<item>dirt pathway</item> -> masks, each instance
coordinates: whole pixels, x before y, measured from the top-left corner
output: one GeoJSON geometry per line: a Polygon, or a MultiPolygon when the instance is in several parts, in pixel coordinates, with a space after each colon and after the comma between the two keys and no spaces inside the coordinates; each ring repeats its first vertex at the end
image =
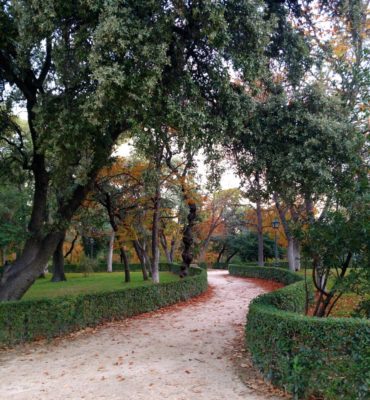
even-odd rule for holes
{"type": "Polygon", "coordinates": [[[225,271],[209,271],[209,280],[212,293],[200,300],[147,315],[109,324],[87,332],[79,333],[48,343],[39,343],[26,345],[0,353],[0,400],[60,400],[99,399],[146,400],[169,399],[176,400],[205,399],[209,400],[228,399],[259,400],[277,398],[260,395],[246,386],[239,378],[236,363],[231,359],[236,350],[232,347],[242,335],[247,307],[251,299],[264,292],[263,286],[255,282],[229,276],[225,271]]]}

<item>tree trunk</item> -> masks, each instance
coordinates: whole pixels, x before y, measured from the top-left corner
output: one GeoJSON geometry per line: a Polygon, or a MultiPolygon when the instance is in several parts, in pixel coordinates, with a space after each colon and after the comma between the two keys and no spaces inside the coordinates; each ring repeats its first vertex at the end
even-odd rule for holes
{"type": "Polygon", "coordinates": [[[282,208],[278,197],[276,193],[274,193],[274,197],[276,208],[277,208],[284,231],[286,237],[288,242],[287,257],[288,258],[289,270],[294,271],[296,270],[295,254],[294,249],[294,237],[293,237],[290,229],[289,228],[288,223],[286,219],[286,214],[287,210],[282,208]]]}
{"type": "Polygon", "coordinates": [[[154,199],[153,215],[152,230],[152,257],[151,264],[152,282],[159,283],[159,235],[160,211],[160,186],[158,182],[156,189],[154,199]]]}
{"type": "Polygon", "coordinates": [[[235,252],[228,256],[226,260],[226,266],[228,269],[229,264],[231,260],[237,253],[237,251],[235,251],[235,252]]]}
{"type": "Polygon", "coordinates": [[[258,248],[258,266],[263,267],[264,265],[264,248],[263,227],[263,221],[262,216],[261,201],[259,197],[256,203],[257,221],[258,248]]]}
{"type": "Polygon", "coordinates": [[[170,257],[170,262],[173,263],[174,261],[174,256],[176,248],[176,241],[174,238],[171,240],[170,257]]]}
{"type": "Polygon", "coordinates": [[[107,272],[112,272],[113,270],[112,263],[113,265],[113,256],[114,246],[115,232],[113,229],[110,236],[108,251],[107,260],[107,272]]]}
{"type": "Polygon", "coordinates": [[[216,262],[218,264],[220,264],[222,256],[226,249],[226,247],[224,243],[218,255],[216,262]]]}
{"type": "Polygon", "coordinates": [[[196,214],[197,210],[195,202],[185,196],[185,198],[189,208],[189,212],[187,217],[187,221],[188,221],[183,233],[183,248],[182,257],[183,261],[180,273],[180,277],[184,277],[188,275],[189,267],[192,262],[193,258],[193,254],[192,249],[194,240],[192,231],[195,224],[196,214]]]}
{"type": "Polygon", "coordinates": [[[212,234],[209,234],[205,240],[201,248],[200,253],[198,258],[200,263],[205,261],[206,254],[209,244],[211,240],[212,234]]]}
{"type": "Polygon", "coordinates": [[[58,282],[65,281],[67,280],[65,275],[64,268],[64,263],[63,246],[65,238],[65,232],[62,238],[59,242],[54,252],[53,257],[53,275],[51,281],[54,282],[58,282]]]}
{"type": "Polygon", "coordinates": [[[295,266],[296,268],[295,262],[294,243],[294,237],[293,239],[290,235],[288,238],[288,246],[287,253],[289,268],[290,271],[295,271],[295,266]]]}
{"type": "Polygon", "coordinates": [[[299,271],[301,268],[301,263],[300,246],[300,242],[296,239],[294,237],[293,242],[294,259],[295,263],[295,271],[299,271]]]}
{"type": "Polygon", "coordinates": [[[171,255],[169,249],[168,250],[167,240],[163,232],[161,232],[160,235],[160,241],[163,249],[165,253],[166,258],[168,263],[172,263],[171,259],[171,255]]]}
{"type": "Polygon", "coordinates": [[[28,289],[40,275],[44,270],[44,268],[51,256],[52,256],[57,245],[63,237],[63,232],[53,232],[48,234],[42,239],[37,240],[36,238],[32,237],[26,241],[24,252],[15,262],[5,267],[0,283],[0,300],[4,301],[17,300],[21,298],[28,289]]]}
{"type": "Polygon", "coordinates": [[[144,281],[148,280],[148,274],[146,266],[146,262],[142,247],[138,241],[139,240],[133,240],[133,246],[139,259],[141,266],[142,273],[143,275],[143,279],[144,281]]]}
{"type": "Polygon", "coordinates": [[[129,263],[128,259],[127,254],[123,246],[120,246],[120,255],[121,263],[123,263],[124,267],[125,281],[126,283],[131,281],[130,274],[129,263]]]}

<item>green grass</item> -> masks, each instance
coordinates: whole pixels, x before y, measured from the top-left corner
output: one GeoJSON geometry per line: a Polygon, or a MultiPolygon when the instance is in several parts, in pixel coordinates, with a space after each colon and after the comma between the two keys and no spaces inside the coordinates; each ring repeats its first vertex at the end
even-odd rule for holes
{"type": "MultiPolygon", "coordinates": [[[[64,282],[50,282],[51,274],[48,274],[45,279],[38,279],[34,284],[27,292],[22,299],[23,300],[50,298],[69,295],[77,295],[83,293],[89,293],[94,292],[107,291],[151,285],[152,281],[143,281],[142,272],[131,272],[131,283],[124,283],[124,276],[122,272],[114,272],[112,273],[92,273],[87,276],[80,273],[70,273],[66,274],[68,280],[64,282]]],[[[179,280],[178,276],[170,272],[160,272],[160,282],[173,282],[179,280]]]]}

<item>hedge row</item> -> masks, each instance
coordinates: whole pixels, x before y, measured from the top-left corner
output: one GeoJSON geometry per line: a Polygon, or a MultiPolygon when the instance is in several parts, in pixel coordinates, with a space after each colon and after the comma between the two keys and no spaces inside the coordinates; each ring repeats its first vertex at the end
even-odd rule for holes
{"type": "Polygon", "coordinates": [[[134,288],[129,288],[116,291],[109,291],[37,300],[25,300],[0,303],[0,345],[10,345],[31,340],[41,337],[50,338],[89,326],[94,326],[102,322],[128,317],[160,308],[199,295],[207,289],[207,273],[199,268],[191,268],[191,275],[178,281],[134,288]]]}
{"type": "Polygon", "coordinates": [[[246,341],[255,363],[269,380],[293,394],[294,399],[305,399],[311,396],[333,400],[364,400],[370,398],[370,321],[356,318],[323,318],[307,317],[301,314],[305,307],[306,291],[301,277],[291,272],[276,268],[255,268],[236,266],[230,266],[230,274],[269,279],[290,285],[274,292],[262,295],[253,300],[249,308],[246,327],[246,341]]]}
{"type": "MultiPolygon", "coordinates": [[[[86,271],[82,265],[74,264],[68,264],[68,263],[64,265],[64,269],[65,273],[82,273],[86,271]]],[[[94,266],[93,272],[107,272],[107,265],[104,261],[94,266]]],[[[165,263],[159,263],[159,271],[171,271],[171,266],[175,264],[165,263]]],[[[132,272],[141,271],[141,263],[133,263],[128,266],[132,272]]],[[[112,271],[117,272],[123,271],[124,268],[122,264],[118,263],[112,263],[112,271]]]]}

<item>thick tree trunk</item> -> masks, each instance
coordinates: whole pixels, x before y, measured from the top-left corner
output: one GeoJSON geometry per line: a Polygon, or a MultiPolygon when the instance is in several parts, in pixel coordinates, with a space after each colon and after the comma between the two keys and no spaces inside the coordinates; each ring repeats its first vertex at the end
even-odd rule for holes
{"type": "Polygon", "coordinates": [[[5,267],[0,283],[0,300],[4,301],[17,300],[21,298],[28,289],[40,275],[44,270],[44,268],[51,256],[52,256],[57,245],[63,237],[63,232],[53,232],[46,235],[42,240],[37,240],[33,238],[28,239],[25,245],[25,249],[22,255],[13,263],[5,267]]]}
{"type": "Polygon", "coordinates": [[[120,254],[121,264],[122,262],[124,266],[125,282],[130,282],[131,280],[130,274],[129,263],[128,259],[127,254],[123,246],[121,246],[120,249],[120,254]]]}
{"type": "Polygon", "coordinates": [[[275,204],[279,214],[281,220],[285,235],[287,239],[288,243],[287,255],[289,267],[289,270],[294,271],[296,270],[296,266],[294,246],[294,237],[293,237],[286,218],[286,214],[287,210],[282,208],[282,207],[278,198],[277,194],[275,192],[274,196],[275,204]]]}
{"type": "Polygon", "coordinates": [[[108,251],[107,260],[107,272],[112,272],[113,270],[112,263],[113,265],[113,254],[114,248],[115,232],[113,229],[110,236],[108,251]]]}
{"type": "Polygon", "coordinates": [[[300,244],[298,240],[294,238],[293,241],[294,260],[295,262],[295,271],[299,271],[301,268],[301,261],[300,248],[300,244]]]}
{"type": "Polygon", "coordinates": [[[159,259],[160,255],[159,250],[159,234],[160,212],[160,188],[159,183],[156,188],[154,199],[153,213],[152,230],[152,254],[151,267],[152,281],[159,284],[159,259]]]}
{"type": "Polygon", "coordinates": [[[289,267],[289,270],[294,271],[295,271],[295,266],[296,268],[295,262],[294,243],[294,238],[293,238],[289,236],[288,239],[288,244],[287,255],[289,267]]]}
{"type": "Polygon", "coordinates": [[[53,257],[53,275],[51,281],[54,282],[58,282],[65,281],[67,280],[65,275],[64,268],[64,263],[63,246],[65,238],[65,233],[62,238],[59,242],[54,252],[53,257]]]}
{"type": "Polygon", "coordinates": [[[263,267],[264,265],[264,248],[263,227],[263,222],[262,215],[261,202],[259,198],[256,203],[257,221],[257,225],[258,245],[258,266],[263,267]]]}

